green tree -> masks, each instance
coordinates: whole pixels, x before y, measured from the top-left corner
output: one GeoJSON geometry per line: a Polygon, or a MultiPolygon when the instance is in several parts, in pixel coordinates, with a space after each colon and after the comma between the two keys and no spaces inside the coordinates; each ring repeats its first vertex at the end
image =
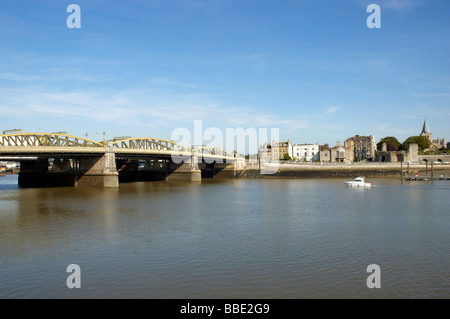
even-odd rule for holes
{"type": "Polygon", "coordinates": [[[291,156],[287,153],[285,153],[283,159],[286,160],[292,160],[291,156]]]}
{"type": "Polygon", "coordinates": [[[383,143],[386,143],[387,147],[387,151],[396,151],[400,148],[401,144],[395,137],[391,136],[389,136],[382,138],[378,144],[377,142],[377,150],[381,151],[383,143]]]}
{"type": "Polygon", "coordinates": [[[408,137],[402,144],[402,149],[407,150],[408,146],[411,144],[418,144],[419,149],[422,151],[430,147],[431,145],[431,143],[427,137],[423,136],[410,136],[412,137],[408,137]]]}

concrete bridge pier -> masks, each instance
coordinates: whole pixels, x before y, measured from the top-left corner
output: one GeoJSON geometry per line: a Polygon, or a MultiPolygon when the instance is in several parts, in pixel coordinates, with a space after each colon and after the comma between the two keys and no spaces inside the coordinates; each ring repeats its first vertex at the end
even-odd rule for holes
{"type": "Polygon", "coordinates": [[[108,150],[102,157],[84,157],[79,159],[79,172],[75,182],[75,186],[87,186],[111,188],[119,187],[119,175],[116,168],[115,154],[112,150],[108,150]]]}
{"type": "Polygon", "coordinates": [[[202,173],[199,167],[198,157],[194,155],[189,156],[191,157],[181,157],[177,158],[177,164],[171,157],[169,164],[167,176],[165,181],[182,181],[201,182],[202,177],[202,173]]]}
{"type": "Polygon", "coordinates": [[[240,174],[239,173],[246,169],[246,163],[245,156],[242,155],[236,151],[234,155],[235,157],[235,159],[233,163],[234,164],[233,168],[235,177],[236,177],[240,174]]]}

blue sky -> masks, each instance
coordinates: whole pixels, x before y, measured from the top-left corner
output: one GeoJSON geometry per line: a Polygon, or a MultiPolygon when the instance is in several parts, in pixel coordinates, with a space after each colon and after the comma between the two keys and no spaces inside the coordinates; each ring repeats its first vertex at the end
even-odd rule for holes
{"type": "Polygon", "coordinates": [[[181,126],[193,130],[194,120],[203,120],[203,128],[216,127],[225,132],[225,128],[279,128],[281,140],[291,139],[294,143],[335,143],[354,135],[374,135],[377,140],[386,136],[395,136],[401,141],[412,135],[419,135],[425,116],[434,137],[450,139],[449,119],[450,115],[450,4],[448,0],[190,0],[131,0],[127,1],[95,0],[36,0],[20,1],[0,0],[0,102],[1,130],[19,128],[29,132],[38,131],[48,132],[65,131],[78,136],[89,134],[90,139],[101,140],[103,130],[108,138],[122,136],[170,138],[173,130],[181,126]],[[67,7],[72,2],[81,7],[81,29],[70,29],[66,27],[67,7]],[[381,29],[368,29],[366,7],[373,2],[381,6],[381,29]]]}

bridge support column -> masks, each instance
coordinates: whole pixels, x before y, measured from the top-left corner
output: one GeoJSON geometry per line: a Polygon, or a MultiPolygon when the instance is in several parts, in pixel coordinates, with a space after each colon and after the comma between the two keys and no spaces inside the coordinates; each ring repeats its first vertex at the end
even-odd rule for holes
{"type": "Polygon", "coordinates": [[[187,181],[198,182],[202,180],[201,171],[198,165],[198,157],[194,155],[189,158],[185,159],[184,163],[178,164],[174,163],[171,158],[169,166],[168,176],[166,178],[167,181],[187,181]]]}
{"type": "Polygon", "coordinates": [[[118,173],[116,168],[115,155],[112,150],[108,150],[102,157],[85,157],[79,159],[79,169],[80,173],[75,183],[75,186],[90,186],[97,187],[114,188],[119,187],[119,182],[118,173]]]}

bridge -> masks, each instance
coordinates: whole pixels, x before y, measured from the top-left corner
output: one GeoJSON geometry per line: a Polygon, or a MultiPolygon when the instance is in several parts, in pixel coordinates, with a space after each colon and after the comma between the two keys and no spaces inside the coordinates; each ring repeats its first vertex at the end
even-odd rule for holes
{"type": "Polygon", "coordinates": [[[66,132],[48,133],[26,133],[20,130],[3,131],[0,137],[0,160],[11,161],[20,161],[19,185],[23,187],[74,186],[118,187],[120,182],[167,180],[201,181],[202,178],[225,177],[233,177],[245,164],[245,158],[236,151],[231,154],[223,150],[211,147],[187,148],[172,141],[156,138],[142,138],[122,137],[107,141],[97,142],[84,138],[70,135],[66,132]]]}

